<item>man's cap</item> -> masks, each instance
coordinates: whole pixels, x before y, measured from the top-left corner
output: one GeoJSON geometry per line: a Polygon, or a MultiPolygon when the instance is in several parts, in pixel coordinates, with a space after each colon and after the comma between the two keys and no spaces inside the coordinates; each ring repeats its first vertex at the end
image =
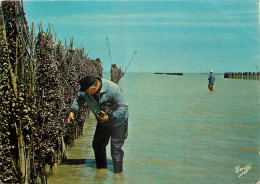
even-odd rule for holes
{"type": "Polygon", "coordinates": [[[96,77],[92,75],[88,75],[90,76],[87,76],[83,78],[79,81],[80,87],[80,91],[83,92],[85,91],[93,85],[94,85],[96,81],[96,77]]]}
{"type": "Polygon", "coordinates": [[[210,73],[213,73],[213,70],[210,70],[210,73]]]}

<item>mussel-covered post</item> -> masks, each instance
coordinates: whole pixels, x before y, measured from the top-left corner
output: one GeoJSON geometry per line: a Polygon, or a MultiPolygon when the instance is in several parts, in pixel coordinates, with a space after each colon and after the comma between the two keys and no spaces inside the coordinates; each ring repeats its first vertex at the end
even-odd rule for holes
{"type": "Polygon", "coordinates": [[[30,33],[23,10],[23,2],[18,0],[14,1],[1,1],[0,12],[1,21],[0,30],[0,134],[0,183],[47,183],[47,179],[51,167],[62,159],[66,159],[66,152],[73,144],[73,140],[77,137],[82,134],[83,125],[89,111],[86,105],[78,115],[74,124],[68,124],[67,119],[69,112],[69,108],[79,89],[78,80],[88,74],[98,75],[102,77],[103,70],[99,59],[90,60],[84,52],[84,49],[73,49],[73,38],[68,46],[63,46],[61,41],[55,42],[50,27],[45,32],[39,25],[39,33],[35,39],[33,26],[30,33]]]}

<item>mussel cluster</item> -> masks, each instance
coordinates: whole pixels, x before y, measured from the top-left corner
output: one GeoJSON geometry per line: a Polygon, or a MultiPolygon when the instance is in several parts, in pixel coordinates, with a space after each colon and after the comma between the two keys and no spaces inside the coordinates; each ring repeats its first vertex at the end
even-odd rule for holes
{"type": "Polygon", "coordinates": [[[35,37],[34,26],[29,30],[23,9],[22,1],[15,0],[13,1],[1,1],[1,15],[2,25],[0,25],[0,143],[0,183],[46,183],[50,168],[61,160],[66,158],[66,152],[73,143],[74,139],[81,135],[84,123],[89,111],[87,107],[82,108],[76,119],[76,123],[68,124],[67,119],[69,113],[69,109],[79,89],[78,81],[86,75],[93,74],[102,77],[102,67],[99,59],[90,59],[85,53],[83,48],[73,48],[73,38],[68,46],[67,44],[62,45],[62,41],[58,41],[52,32],[50,27],[44,32],[40,24],[38,33],[35,37]]]}

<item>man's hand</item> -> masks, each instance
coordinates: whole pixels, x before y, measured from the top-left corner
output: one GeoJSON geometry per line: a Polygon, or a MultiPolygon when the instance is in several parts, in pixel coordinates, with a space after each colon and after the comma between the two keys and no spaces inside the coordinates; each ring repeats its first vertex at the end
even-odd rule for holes
{"type": "Polygon", "coordinates": [[[104,115],[102,116],[101,117],[98,113],[97,116],[99,118],[100,122],[102,122],[103,123],[108,121],[109,120],[109,116],[103,111],[99,111],[104,115]]]}
{"type": "Polygon", "coordinates": [[[70,112],[68,119],[68,123],[72,123],[71,119],[74,120],[74,113],[72,112],[70,112]]]}

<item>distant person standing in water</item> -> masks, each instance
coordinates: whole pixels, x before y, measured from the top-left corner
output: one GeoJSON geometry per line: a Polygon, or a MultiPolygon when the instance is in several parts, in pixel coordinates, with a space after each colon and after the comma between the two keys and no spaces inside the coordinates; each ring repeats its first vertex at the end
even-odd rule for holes
{"type": "Polygon", "coordinates": [[[209,81],[208,88],[210,91],[214,91],[213,87],[215,79],[215,76],[213,74],[213,70],[211,70],[208,78],[209,81]]]}

